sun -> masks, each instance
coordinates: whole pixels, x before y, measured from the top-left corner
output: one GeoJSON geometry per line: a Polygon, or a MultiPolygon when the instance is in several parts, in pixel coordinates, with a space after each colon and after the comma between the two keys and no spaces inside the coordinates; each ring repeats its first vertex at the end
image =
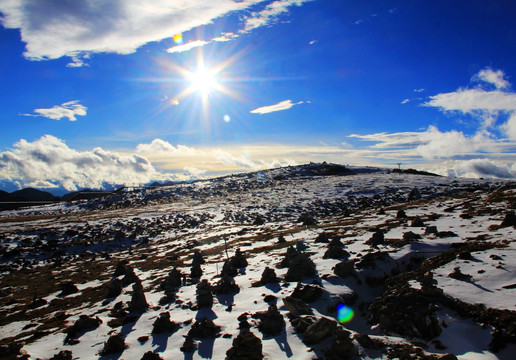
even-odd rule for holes
{"type": "Polygon", "coordinates": [[[207,68],[204,66],[199,66],[197,70],[188,74],[188,79],[190,83],[191,89],[194,92],[198,92],[202,95],[205,96],[218,89],[219,85],[217,81],[217,74],[214,70],[207,68]]]}

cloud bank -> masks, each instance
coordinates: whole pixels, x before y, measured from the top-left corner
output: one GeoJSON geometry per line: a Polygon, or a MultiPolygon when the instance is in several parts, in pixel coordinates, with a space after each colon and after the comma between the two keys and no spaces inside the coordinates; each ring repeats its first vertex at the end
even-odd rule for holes
{"type": "Polygon", "coordinates": [[[446,159],[433,169],[442,174],[452,174],[460,176],[476,177],[487,176],[494,177],[511,178],[516,176],[513,164],[516,159],[516,93],[510,91],[510,84],[505,78],[505,73],[501,70],[494,70],[490,68],[484,68],[471,79],[480,84],[476,88],[461,88],[453,92],[443,93],[431,96],[428,101],[421,105],[428,107],[433,107],[450,115],[462,117],[468,115],[477,122],[477,131],[469,136],[458,130],[441,131],[435,126],[429,126],[427,130],[418,132],[380,133],[361,135],[353,134],[349,137],[376,143],[368,149],[380,159],[385,153],[404,152],[411,161],[418,158],[430,163],[438,159],[446,159]]]}
{"type": "MultiPolygon", "coordinates": [[[[88,58],[90,53],[105,53],[128,54],[135,52],[138,48],[150,42],[160,41],[209,23],[232,12],[244,10],[263,2],[263,0],[193,0],[189,1],[177,0],[155,0],[151,1],[131,0],[119,0],[105,1],[5,0],[0,3],[0,22],[5,28],[20,29],[22,41],[26,43],[25,57],[32,60],[56,59],[65,56],[73,59],[67,66],[78,67],[86,65],[83,60],[88,58]]],[[[267,5],[262,11],[254,12],[243,20],[244,24],[240,33],[245,33],[253,29],[273,23],[279,15],[287,12],[288,7],[295,5],[299,6],[309,0],[277,0],[267,5]]],[[[169,52],[179,52],[205,45],[212,41],[227,41],[237,37],[237,34],[225,33],[209,41],[198,40],[168,49],[169,52]]]]}
{"type": "Polygon", "coordinates": [[[77,121],[76,116],[85,116],[87,113],[87,107],[80,104],[78,100],[66,102],[57,107],[57,105],[47,109],[43,108],[34,110],[35,114],[21,114],[27,116],[32,116],[36,117],[40,116],[55,120],[59,120],[63,118],[68,118],[69,121],[77,121]]]}
{"type": "Polygon", "coordinates": [[[23,139],[14,144],[14,148],[9,151],[0,152],[0,174],[2,178],[20,182],[24,186],[29,186],[33,184],[47,184],[49,188],[59,185],[70,191],[80,188],[103,188],[105,184],[143,184],[160,177],[160,175],[147,158],[135,154],[127,156],[108,151],[98,147],[88,151],[78,151],[67,146],[62,140],[50,135],[46,135],[35,141],[29,142],[23,139]]]}
{"type": "Polygon", "coordinates": [[[259,114],[264,114],[279,111],[287,110],[291,108],[296,105],[303,104],[303,100],[297,103],[293,103],[290,99],[288,100],[282,101],[276,104],[267,106],[260,107],[256,109],[250,111],[250,113],[259,114]]]}

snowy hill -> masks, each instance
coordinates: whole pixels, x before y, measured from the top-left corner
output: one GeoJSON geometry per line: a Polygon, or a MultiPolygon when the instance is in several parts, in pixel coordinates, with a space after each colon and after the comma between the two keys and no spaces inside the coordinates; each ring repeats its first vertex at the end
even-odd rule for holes
{"type": "Polygon", "coordinates": [[[0,358],[52,359],[272,359],[512,359],[516,349],[516,241],[515,230],[516,184],[486,180],[455,179],[412,173],[392,173],[381,169],[346,167],[330,164],[310,164],[181,184],[128,190],[87,202],[83,200],[0,213],[0,358]]]}

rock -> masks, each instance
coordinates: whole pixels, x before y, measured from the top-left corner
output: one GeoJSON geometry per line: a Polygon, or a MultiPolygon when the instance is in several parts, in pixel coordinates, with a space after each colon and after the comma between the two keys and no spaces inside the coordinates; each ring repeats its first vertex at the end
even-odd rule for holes
{"type": "Polygon", "coordinates": [[[146,300],[146,299],[141,282],[140,283],[139,281],[134,283],[133,287],[133,291],[130,304],[129,305],[129,310],[132,311],[145,311],[149,306],[146,300]]]}
{"type": "Polygon", "coordinates": [[[281,244],[286,242],[286,241],[285,237],[281,234],[282,235],[279,235],[278,239],[278,243],[281,244]]]}
{"type": "Polygon", "coordinates": [[[472,260],[472,257],[471,252],[467,251],[462,251],[458,253],[457,258],[463,260],[472,260]]]}
{"type": "Polygon", "coordinates": [[[255,219],[253,223],[253,225],[264,225],[266,222],[265,218],[263,216],[259,215],[255,218],[255,219]]]}
{"type": "Polygon", "coordinates": [[[315,323],[316,319],[314,316],[299,316],[301,317],[292,318],[291,323],[297,333],[301,334],[304,333],[309,326],[315,323]]]}
{"type": "Polygon", "coordinates": [[[313,324],[309,326],[303,334],[303,342],[308,345],[316,344],[322,340],[336,333],[337,329],[337,323],[334,321],[324,317],[322,317],[313,324]]]}
{"type": "Polygon", "coordinates": [[[438,233],[437,226],[426,226],[425,231],[425,233],[423,234],[428,235],[433,234],[437,235],[438,233]]]}
{"type": "Polygon", "coordinates": [[[192,262],[192,266],[196,264],[198,264],[200,265],[205,263],[203,256],[199,250],[195,250],[193,255],[192,262]]]}
{"type": "Polygon", "coordinates": [[[285,322],[283,317],[274,304],[270,304],[268,310],[264,312],[258,312],[252,316],[260,319],[260,323],[258,327],[261,332],[266,336],[272,336],[282,332],[285,327],[285,322]]]}
{"type": "Polygon", "coordinates": [[[244,254],[243,254],[239,248],[237,248],[236,252],[233,258],[233,266],[237,268],[242,268],[247,266],[248,264],[244,254]]]}
{"type": "Polygon", "coordinates": [[[242,331],[233,341],[232,347],[226,352],[226,360],[259,360],[263,359],[262,348],[262,340],[249,331],[242,331]]]}
{"type": "Polygon", "coordinates": [[[312,226],[317,225],[317,222],[311,215],[305,214],[303,215],[302,215],[298,218],[297,222],[302,222],[302,225],[307,226],[312,226]]]}
{"type": "Polygon", "coordinates": [[[420,239],[422,238],[421,235],[415,233],[411,231],[407,232],[406,231],[403,235],[403,240],[409,242],[415,241],[420,239]]]}
{"type": "Polygon", "coordinates": [[[345,260],[335,265],[333,269],[335,274],[336,275],[340,277],[345,278],[349,276],[354,274],[354,260],[345,260]]]}
{"type": "Polygon", "coordinates": [[[163,360],[163,358],[158,354],[151,351],[147,351],[142,357],[141,360],[163,360]]]}
{"type": "Polygon", "coordinates": [[[260,282],[263,285],[270,283],[275,283],[279,282],[279,279],[278,279],[274,269],[270,268],[267,266],[264,270],[262,274],[260,282]]]}
{"type": "Polygon", "coordinates": [[[114,277],[119,277],[117,276],[125,275],[127,271],[127,265],[129,264],[128,260],[125,260],[125,259],[118,262],[114,273],[114,277]]]}
{"type": "Polygon", "coordinates": [[[271,294],[264,296],[264,302],[269,303],[273,303],[275,302],[277,298],[273,295],[269,295],[271,294]]]}
{"type": "Polygon", "coordinates": [[[179,325],[170,320],[170,314],[167,310],[167,312],[162,312],[153,324],[153,327],[152,334],[154,334],[171,333],[176,331],[179,327],[179,325]]]}
{"type": "Polygon", "coordinates": [[[437,360],[458,360],[458,358],[453,354],[447,353],[449,354],[445,354],[438,357],[437,360]]]}
{"type": "Polygon", "coordinates": [[[385,347],[385,344],[378,340],[373,339],[369,336],[367,334],[363,334],[357,333],[354,337],[354,338],[361,346],[365,348],[379,350],[385,347]]]}
{"type": "Polygon", "coordinates": [[[342,244],[339,240],[335,241],[334,242],[335,238],[330,244],[328,248],[328,249],[323,256],[323,259],[327,259],[329,258],[334,259],[338,259],[345,258],[349,257],[349,253],[345,250],[342,248],[342,244]]]}
{"type": "Polygon", "coordinates": [[[512,210],[505,215],[504,219],[500,225],[500,227],[509,227],[511,226],[516,227],[516,216],[514,212],[512,210]]]}
{"type": "Polygon", "coordinates": [[[14,359],[18,358],[14,356],[18,355],[21,355],[21,350],[23,346],[22,344],[13,342],[12,343],[0,345],[0,357],[10,359],[14,359]]]}
{"type": "Polygon", "coordinates": [[[122,293],[122,281],[115,278],[110,281],[106,298],[114,298],[118,296],[122,293]]]}
{"type": "Polygon", "coordinates": [[[228,294],[235,293],[239,292],[239,287],[235,282],[235,281],[232,277],[226,276],[222,276],[222,277],[219,281],[213,288],[213,292],[216,294],[228,294]]]}
{"type": "Polygon", "coordinates": [[[408,217],[407,216],[404,210],[403,209],[399,209],[401,210],[398,210],[396,217],[396,218],[400,219],[408,217]]]}
{"type": "Polygon", "coordinates": [[[455,233],[451,231],[441,231],[441,232],[436,233],[437,237],[442,238],[452,237],[456,237],[459,236],[455,233]]]}
{"type": "Polygon", "coordinates": [[[177,288],[181,286],[182,284],[183,275],[178,269],[174,268],[173,268],[165,279],[161,286],[164,290],[168,290],[177,288]]]}
{"type": "Polygon", "coordinates": [[[60,292],[59,296],[65,296],[70,295],[76,293],[80,292],[79,291],[77,287],[74,283],[70,281],[65,283],[61,286],[61,294],[60,292]]]}
{"type": "Polygon", "coordinates": [[[220,327],[215,325],[212,320],[211,321],[208,317],[204,317],[196,320],[192,326],[188,333],[188,336],[195,339],[196,338],[202,339],[209,338],[214,338],[218,336],[220,331],[220,327]]]}
{"type": "Polygon", "coordinates": [[[192,265],[191,270],[190,277],[194,279],[197,279],[201,277],[203,273],[201,266],[199,263],[197,263],[192,265]]]}
{"type": "Polygon", "coordinates": [[[452,273],[448,274],[449,277],[459,280],[463,281],[467,281],[471,280],[472,276],[467,274],[465,274],[460,271],[460,267],[455,267],[452,273]]]}
{"type": "Polygon", "coordinates": [[[59,353],[55,355],[51,358],[48,360],[71,360],[73,359],[73,355],[71,351],[67,350],[63,350],[65,351],[60,351],[59,353]]]}
{"type": "Polygon", "coordinates": [[[213,304],[213,296],[211,286],[209,282],[205,279],[198,284],[197,283],[196,292],[197,305],[199,309],[203,307],[207,307],[210,308],[213,304]]]}
{"type": "Polygon", "coordinates": [[[325,352],[326,360],[336,360],[349,359],[353,357],[355,353],[355,347],[350,337],[350,332],[342,329],[338,329],[336,333],[336,337],[335,341],[329,350],[325,352]]]}
{"type": "Polygon", "coordinates": [[[303,286],[301,283],[298,283],[291,296],[292,297],[299,299],[305,302],[312,302],[317,300],[323,293],[323,291],[321,287],[312,285],[308,285],[308,284],[303,286]]]}
{"type": "Polygon", "coordinates": [[[423,221],[418,217],[417,217],[411,222],[410,226],[413,227],[425,227],[425,225],[423,221]]]}
{"type": "Polygon", "coordinates": [[[80,315],[79,319],[75,321],[75,323],[69,328],[67,332],[67,336],[65,342],[70,339],[76,337],[82,333],[93,330],[99,327],[102,322],[102,320],[98,317],[93,318],[86,315],[80,315]]]}
{"type": "Polygon", "coordinates": [[[385,244],[384,233],[383,231],[379,229],[374,233],[373,234],[371,238],[365,242],[365,243],[374,247],[376,247],[381,244],[385,244]]]}
{"type": "Polygon", "coordinates": [[[355,305],[356,301],[357,301],[359,296],[358,293],[353,290],[351,290],[351,292],[344,294],[340,296],[344,305],[349,305],[347,306],[355,305]]]}
{"type": "Polygon", "coordinates": [[[312,276],[316,274],[315,265],[308,255],[303,253],[296,253],[296,255],[290,258],[289,264],[289,268],[285,277],[286,281],[301,281],[303,277],[312,276]]]}
{"type": "Polygon", "coordinates": [[[290,314],[294,316],[307,315],[312,315],[313,313],[311,307],[301,300],[291,296],[288,296],[283,298],[283,302],[285,306],[286,309],[288,310],[290,314]]]}
{"type": "Polygon", "coordinates": [[[186,336],[183,344],[180,348],[180,351],[184,353],[190,353],[194,352],[197,348],[197,346],[193,338],[189,336],[186,336]]]}
{"type": "Polygon", "coordinates": [[[316,237],[315,242],[316,243],[329,243],[330,239],[330,234],[326,232],[322,232],[316,237]]]}
{"type": "Polygon", "coordinates": [[[233,277],[238,275],[238,269],[235,265],[234,267],[234,258],[232,257],[224,262],[221,272],[221,276],[223,277],[224,276],[233,277]]]}
{"type": "Polygon", "coordinates": [[[100,355],[104,356],[105,355],[119,353],[124,351],[126,347],[125,341],[123,337],[119,334],[115,334],[117,335],[113,335],[108,338],[107,342],[104,343],[104,348],[101,350],[100,355]]]}
{"type": "Polygon", "coordinates": [[[414,187],[410,192],[408,196],[408,201],[412,201],[421,199],[421,197],[422,197],[419,189],[414,187]]]}
{"type": "Polygon", "coordinates": [[[140,281],[136,274],[135,273],[133,267],[129,266],[127,266],[125,275],[122,279],[122,285],[125,286],[126,286],[132,283],[138,282],[140,281]]]}

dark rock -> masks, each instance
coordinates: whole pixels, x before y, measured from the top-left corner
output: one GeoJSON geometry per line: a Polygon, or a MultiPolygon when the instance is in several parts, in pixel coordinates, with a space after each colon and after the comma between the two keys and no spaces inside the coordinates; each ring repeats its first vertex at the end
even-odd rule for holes
{"type": "Polygon", "coordinates": [[[322,232],[316,237],[315,242],[316,243],[329,243],[330,239],[330,234],[326,232],[322,232]]]}
{"type": "Polygon", "coordinates": [[[218,336],[220,332],[220,327],[215,325],[212,320],[211,321],[208,317],[204,317],[196,320],[188,333],[189,337],[196,339],[214,338],[218,336]]]}
{"type": "Polygon", "coordinates": [[[467,281],[471,280],[472,276],[467,274],[465,274],[460,271],[460,267],[455,267],[452,273],[451,272],[448,276],[455,279],[463,281],[467,281]]]}
{"type": "Polygon", "coordinates": [[[278,239],[278,243],[281,244],[286,242],[286,241],[285,237],[281,234],[282,235],[279,235],[278,239]]]}
{"type": "Polygon", "coordinates": [[[354,338],[361,346],[365,348],[379,350],[385,347],[384,343],[378,340],[373,339],[366,334],[362,334],[358,333],[354,336],[354,338]]]}
{"type": "Polygon", "coordinates": [[[376,247],[381,244],[384,244],[385,242],[384,233],[382,230],[378,230],[374,233],[373,233],[372,237],[368,240],[365,243],[374,247],[376,247]]]}
{"type": "Polygon", "coordinates": [[[274,295],[269,295],[271,294],[264,296],[264,302],[268,303],[272,303],[275,302],[276,298],[274,295]]]}
{"type": "Polygon", "coordinates": [[[221,272],[221,276],[224,276],[233,277],[238,275],[238,269],[234,264],[234,258],[232,257],[224,262],[221,272]]]}
{"type": "Polygon", "coordinates": [[[115,270],[114,277],[119,277],[117,276],[125,275],[127,271],[127,265],[129,264],[128,260],[122,260],[118,262],[118,263],[115,270]]]}
{"type": "Polygon", "coordinates": [[[255,219],[253,223],[253,225],[264,225],[266,222],[265,218],[263,216],[259,215],[255,218],[255,219]]]}
{"type": "Polygon", "coordinates": [[[419,189],[417,188],[413,188],[410,192],[408,196],[408,201],[412,201],[421,199],[421,194],[419,189]]]}
{"type": "Polygon", "coordinates": [[[109,298],[113,298],[119,296],[122,292],[122,281],[115,278],[110,281],[107,294],[106,297],[109,298]]]}
{"type": "Polygon", "coordinates": [[[345,278],[349,276],[354,274],[354,260],[345,260],[335,265],[333,269],[335,274],[336,275],[340,277],[345,278]]]}
{"type": "Polygon", "coordinates": [[[180,287],[182,284],[183,274],[178,270],[179,269],[173,268],[165,279],[161,286],[165,290],[174,289],[180,287]]]}
{"type": "Polygon", "coordinates": [[[89,331],[93,330],[99,327],[102,322],[102,320],[98,317],[93,318],[86,315],[80,315],[79,319],[75,321],[75,323],[69,328],[67,332],[67,336],[65,340],[65,343],[70,339],[74,338],[83,333],[89,331]]]}
{"type": "Polygon", "coordinates": [[[458,360],[458,358],[453,354],[447,353],[449,354],[444,354],[438,357],[437,360],[458,360]]]}
{"type": "Polygon", "coordinates": [[[285,306],[285,307],[289,312],[290,314],[294,316],[307,315],[312,315],[313,313],[311,307],[301,300],[291,296],[288,296],[283,298],[283,302],[285,306]]]}
{"type": "Polygon", "coordinates": [[[285,327],[285,322],[283,317],[275,305],[270,304],[268,310],[264,312],[258,312],[252,316],[260,319],[260,323],[258,327],[261,332],[266,336],[272,336],[282,332],[285,327]]]}
{"type": "Polygon", "coordinates": [[[276,283],[280,280],[277,277],[277,276],[274,269],[270,268],[267,266],[264,270],[262,274],[260,282],[264,285],[270,283],[276,283]]]}
{"type": "Polygon", "coordinates": [[[74,283],[70,281],[65,283],[61,286],[61,294],[60,292],[59,296],[65,296],[70,295],[76,293],[80,292],[79,291],[77,287],[74,283]]]}
{"type": "Polygon", "coordinates": [[[316,274],[315,265],[308,255],[304,253],[295,253],[297,254],[289,259],[289,268],[285,277],[286,281],[301,281],[303,277],[312,276],[316,274]]]}
{"type": "Polygon", "coordinates": [[[337,329],[337,323],[334,321],[324,317],[322,317],[313,324],[309,326],[303,334],[303,342],[308,345],[315,344],[328,337],[336,333],[337,329]]]}
{"type": "Polygon", "coordinates": [[[422,238],[421,235],[415,233],[411,231],[407,232],[406,231],[403,235],[403,240],[409,242],[415,241],[420,239],[422,238]]]}
{"type": "Polygon", "coordinates": [[[404,210],[403,209],[399,209],[401,210],[398,210],[396,217],[396,218],[400,219],[408,217],[407,216],[404,210]]]}
{"type": "Polygon", "coordinates": [[[73,355],[71,351],[67,350],[63,350],[65,351],[60,351],[59,353],[55,355],[51,358],[48,360],[71,360],[73,359],[73,355]]]}
{"type": "Polygon", "coordinates": [[[436,233],[437,237],[442,238],[453,237],[457,237],[458,235],[451,231],[442,231],[440,232],[436,233]]]}
{"type": "Polygon", "coordinates": [[[170,313],[168,312],[162,312],[153,324],[153,327],[152,334],[154,334],[171,333],[176,331],[179,327],[179,325],[170,320],[170,313]]]}
{"type": "Polygon", "coordinates": [[[134,311],[145,311],[149,306],[146,300],[146,299],[141,282],[140,283],[139,281],[134,283],[133,287],[133,291],[130,304],[129,305],[129,310],[134,311]]]}
{"type": "Polygon", "coordinates": [[[249,264],[248,263],[244,255],[239,248],[237,248],[236,252],[233,258],[233,266],[236,268],[242,268],[247,266],[249,264]]]}
{"type": "Polygon", "coordinates": [[[22,344],[13,342],[12,343],[0,345],[0,357],[4,358],[13,359],[17,358],[14,356],[18,355],[21,355],[21,350],[23,346],[22,344]]]}
{"type": "Polygon", "coordinates": [[[423,234],[428,235],[433,234],[437,235],[438,233],[437,226],[426,226],[425,233],[423,234]]]}
{"type": "Polygon", "coordinates": [[[147,351],[142,357],[141,360],[163,360],[163,358],[158,354],[151,351],[147,351]]]}
{"type": "Polygon", "coordinates": [[[506,214],[504,219],[500,225],[500,227],[509,227],[511,226],[516,227],[516,216],[514,212],[512,211],[511,211],[506,214]]]}
{"type": "Polygon", "coordinates": [[[145,344],[149,339],[149,336],[147,335],[142,336],[138,337],[137,341],[141,344],[145,344]]]}
{"type": "Polygon", "coordinates": [[[212,289],[210,283],[205,279],[198,284],[197,283],[196,292],[197,305],[199,309],[203,307],[207,307],[210,308],[213,304],[213,298],[212,289]]]}
{"type": "Polygon", "coordinates": [[[197,279],[201,277],[203,273],[201,266],[201,264],[197,263],[196,263],[192,265],[191,270],[190,277],[194,279],[197,279]]]}
{"type": "Polygon", "coordinates": [[[299,299],[305,302],[312,302],[317,300],[323,293],[323,291],[321,287],[312,285],[308,285],[308,284],[303,286],[301,283],[298,283],[291,296],[292,297],[299,299]]]}
{"type": "Polygon", "coordinates": [[[348,258],[350,254],[345,250],[343,248],[343,244],[337,239],[333,239],[330,243],[328,249],[323,256],[323,259],[329,259],[327,258],[335,259],[348,258]]]}
{"type": "Polygon", "coordinates": [[[126,286],[132,283],[139,282],[140,282],[139,278],[137,276],[134,271],[133,267],[129,266],[127,266],[125,275],[122,279],[122,285],[125,286],[126,286]]]}
{"type": "Polygon", "coordinates": [[[101,350],[100,355],[105,355],[119,353],[124,351],[127,346],[126,346],[124,338],[119,334],[115,334],[117,335],[113,335],[108,338],[107,342],[104,343],[104,348],[101,350]]]}
{"type": "Polygon", "coordinates": [[[297,333],[301,334],[304,333],[309,326],[315,323],[316,319],[314,316],[299,316],[301,317],[296,317],[291,320],[291,323],[297,333]]]}
{"type": "Polygon", "coordinates": [[[467,251],[462,251],[458,253],[457,258],[463,260],[471,260],[472,258],[471,252],[467,251]]]}
{"type": "Polygon", "coordinates": [[[203,256],[199,250],[195,250],[193,255],[192,262],[192,266],[196,264],[198,264],[200,265],[205,263],[203,256]]]}
{"type": "Polygon", "coordinates": [[[226,360],[259,360],[263,359],[262,348],[262,340],[249,331],[242,331],[233,341],[232,347],[226,352],[226,360]]]}
{"type": "Polygon", "coordinates": [[[235,281],[232,277],[226,276],[222,276],[222,277],[219,281],[213,288],[213,292],[216,294],[228,294],[235,293],[239,292],[239,287],[235,282],[235,281]]]}
{"type": "Polygon", "coordinates": [[[410,225],[412,227],[425,227],[425,225],[423,221],[418,217],[414,218],[410,225]]]}
{"type": "Polygon", "coordinates": [[[353,357],[355,353],[355,347],[350,337],[350,332],[342,329],[338,329],[336,333],[336,337],[335,341],[329,350],[325,354],[327,360],[338,360],[349,359],[353,357]]]}
{"type": "Polygon", "coordinates": [[[297,222],[302,222],[302,225],[308,226],[312,226],[317,225],[317,221],[311,216],[307,214],[303,215],[302,215],[298,218],[297,222]]]}
{"type": "Polygon", "coordinates": [[[190,353],[194,352],[197,348],[197,346],[193,338],[189,336],[186,336],[183,344],[180,348],[180,351],[184,353],[190,353]]]}

